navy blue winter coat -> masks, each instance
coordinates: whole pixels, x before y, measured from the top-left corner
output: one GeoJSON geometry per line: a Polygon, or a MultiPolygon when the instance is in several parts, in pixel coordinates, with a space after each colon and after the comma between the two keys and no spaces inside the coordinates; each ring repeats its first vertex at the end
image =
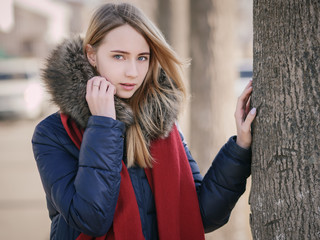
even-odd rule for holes
{"type": "MultiPolygon", "coordinates": [[[[122,122],[105,117],[90,116],[84,135],[80,151],[73,143],[67,134],[60,120],[60,116],[57,112],[39,123],[35,130],[32,141],[34,154],[45,192],[49,214],[52,221],[50,239],[55,240],[67,240],[76,239],[81,232],[94,236],[100,236],[105,234],[111,226],[119,192],[120,184],[121,161],[124,157],[124,136],[125,126],[122,122]]],[[[240,147],[235,143],[236,137],[232,137],[221,149],[214,160],[211,167],[203,178],[195,161],[192,157],[184,141],[184,146],[191,168],[198,196],[201,214],[205,231],[210,232],[222,226],[228,221],[230,213],[238,199],[245,190],[246,180],[250,173],[251,152],[240,147]]],[[[154,198],[143,169],[138,167],[133,167],[128,169],[136,196],[144,235],[146,239],[158,239],[156,214],[154,198]]]]}

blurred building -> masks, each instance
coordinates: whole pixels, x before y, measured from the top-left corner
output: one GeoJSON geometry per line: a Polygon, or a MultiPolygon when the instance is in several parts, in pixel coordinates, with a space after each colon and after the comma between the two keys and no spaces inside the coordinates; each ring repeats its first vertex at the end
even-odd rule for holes
{"type": "MultiPolygon", "coordinates": [[[[63,39],[74,35],[83,34],[85,30],[94,9],[97,5],[111,1],[92,0],[7,0],[0,3],[0,57],[45,57],[53,46],[62,41],[63,39]]],[[[156,0],[150,1],[132,0],[129,1],[145,10],[150,17],[154,16],[155,5],[156,0]]]]}
{"type": "Polygon", "coordinates": [[[33,0],[8,0],[1,3],[0,12],[1,19],[0,32],[0,51],[1,57],[31,57],[42,57],[46,55],[50,46],[65,37],[69,35],[70,29],[70,9],[67,4],[60,2],[45,0],[31,1],[33,0]]]}

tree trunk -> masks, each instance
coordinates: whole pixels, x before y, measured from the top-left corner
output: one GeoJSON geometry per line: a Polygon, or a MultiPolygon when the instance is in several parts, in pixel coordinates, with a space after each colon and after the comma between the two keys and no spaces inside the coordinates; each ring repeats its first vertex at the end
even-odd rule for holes
{"type": "MultiPolygon", "coordinates": [[[[189,43],[190,45],[189,36],[189,24],[185,24],[189,22],[189,0],[157,0],[157,22],[160,29],[164,35],[168,43],[169,43],[182,59],[186,59],[190,58],[189,53],[189,43]]],[[[179,126],[182,130],[184,137],[187,141],[189,140],[190,130],[190,113],[189,104],[183,110],[179,119],[179,126]]],[[[187,86],[187,91],[190,92],[189,83],[189,69],[185,69],[184,76],[185,82],[187,86]]]]}
{"type": "MultiPolygon", "coordinates": [[[[200,1],[190,0],[190,15],[191,35],[190,39],[191,59],[191,75],[190,80],[191,104],[190,140],[189,145],[193,156],[198,163],[203,175],[210,166],[214,157],[222,146],[235,131],[235,123],[233,115],[235,110],[236,100],[234,88],[234,82],[236,77],[235,66],[234,22],[235,14],[235,2],[232,0],[204,0],[200,1]]],[[[212,233],[206,235],[206,239],[235,240],[250,239],[250,230],[248,226],[249,219],[248,218],[249,208],[244,197],[238,204],[230,219],[229,223],[224,227],[212,233]]]]}
{"type": "Polygon", "coordinates": [[[172,44],[172,40],[171,42],[173,32],[172,29],[173,29],[172,25],[173,23],[172,18],[174,17],[172,13],[173,9],[172,10],[173,0],[158,0],[157,3],[158,3],[157,8],[158,6],[157,16],[159,27],[161,30],[166,39],[169,44],[172,44]]]}
{"type": "Polygon", "coordinates": [[[234,38],[232,29],[233,25],[232,16],[228,11],[232,11],[233,4],[231,0],[206,0],[198,1],[190,0],[190,22],[191,28],[190,32],[191,36],[190,48],[192,61],[191,64],[190,89],[191,93],[191,138],[192,153],[197,161],[200,163],[202,172],[208,169],[215,155],[230,135],[235,133],[233,113],[235,104],[234,87],[235,74],[234,67],[234,38]]]}
{"type": "Polygon", "coordinates": [[[252,105],[258,108],[257,116],[253,128],[252,184],[250,201],[251,207],[251,227],[253,239],[267,240],[272,239],[286,240],[299,239],[320,239],[320,118],[319,114],[320,90],[320,1],[316,0],[254,0],[254,71],[252,105]]]}

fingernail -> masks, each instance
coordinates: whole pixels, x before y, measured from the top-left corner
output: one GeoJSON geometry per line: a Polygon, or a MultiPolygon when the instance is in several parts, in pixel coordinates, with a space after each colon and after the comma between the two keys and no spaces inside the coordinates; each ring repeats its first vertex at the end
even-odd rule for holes
{"type": "Polygon", "coordinates": [[[256,112],[256,108],[252,108],[250,112],[253,116],[256,112]]]}

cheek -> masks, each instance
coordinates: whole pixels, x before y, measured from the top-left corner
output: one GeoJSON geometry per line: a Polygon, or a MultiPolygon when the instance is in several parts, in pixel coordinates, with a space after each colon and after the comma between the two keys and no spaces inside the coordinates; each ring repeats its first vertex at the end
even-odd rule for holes
{"type": "Polygon", "coordinates": [[[98,69],[100,76],[101,76],[107,79],[109,82],[114,83],[116,76],[119,76],[119,70],[116,66],[112,66],[112,64],[100,64],[99,68],[98,69]]]}
{"type": "Polygon", "coordinates": [[[145,78],[148,72],[149,68],[149,64],[145,64],[147,65],[142,65],[140,70],[141,76],[143,79],[145,78]]]}

